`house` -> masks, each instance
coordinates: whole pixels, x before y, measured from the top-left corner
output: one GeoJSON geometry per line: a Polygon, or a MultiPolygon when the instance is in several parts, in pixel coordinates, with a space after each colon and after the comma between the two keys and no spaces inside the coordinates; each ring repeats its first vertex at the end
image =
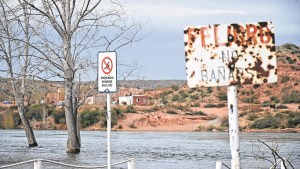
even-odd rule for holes
{"type": "Polygon", "coordinates": [[[133,100],[132,98],[133,102],[133,105],[137,105],[142,106],[148,105],[148,96],[142,95],[133,95],[133,100]]]}
{"type": "Polygon", "coordinates": [[[148,96],[142,95],[134,95],[130,96],[123,96],[119,97],[119,104],[122,105],[134,105],[143,106],[148,105],[148,96]]]}
{"type": "Polygon", "coordinates": [[[132,97],[133,96],[120,96],[119,99],[119,104],[122,105],[132,105],[133,104],[132,97]]]}
{"type": "Polygon", "coordinates": [[[45,96],[45,100],[46,104],[53,104],[55,103],[64,101],[65,93],[64,89],[63,88],[59,88],[57,91],[57,92],[46,93],[45,96]]]}
{"type": "Polygon", "coordinates": [[[106,95],[104,94],[96,94],[96,95],[89,97],[85,100],[85,104],[92,105],[105,105],[106,101],[106,95]]]}

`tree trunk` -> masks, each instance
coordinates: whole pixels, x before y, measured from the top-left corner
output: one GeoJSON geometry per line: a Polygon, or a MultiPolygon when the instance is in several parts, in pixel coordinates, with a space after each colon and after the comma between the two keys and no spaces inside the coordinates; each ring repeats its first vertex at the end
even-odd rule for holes
{"type": "Polygon", "coordinates": [[[71,153],[78,154],[80,151],[80,139],[78,133],[81,131],[78,131],[77,120],[77,115],[76,98],[75,93],[74,86],[75,71],[73,70],[74,66],[74,62],[72,58],[71,51],[70,38],[66,37],[65,36],[63,45],[64,49],[64,55],[65,59],[64,66],[64,73],[65,78],[64,82],[65,92],[65,113],[67,126],[68,134],[67,149],[67,153],[71,153]]]}
{"type": "MultiPolygon", "coordinates": [[[[14,96],[17,106],[19,114],[19,115],[24,126],[25,131],[27,138],[29,146],[30,147],[34,147],[38,146],[37,142],[35,138],[35,136],[32,129],[30,125],[27,117],[26,116],[26,110],[24,104],[24,97],[20,96],[17,92],[16,83],[13,78],[12,78],[11,84],[12,82],[14,96]]],[[[11,76],[13,77],[13,75],[11,76]]]]}
{"type": "Polygon", "coordinates": [[[28,119],[25,114],[25,108],[23,103],[18,103],[18,109],[19,115],[21,119],[24,126],[25,131],[27,138],[29,146],[30,147],[34,147],[38,146],[37,142],[35,138],[35,136],[31,127],[29,123],[28,119]]]}
{"type": "Polygon", "coordinates": [[[73,98],[72,83],[72,82],[65,81],[65,111],[67,127],[68,134],[67,149],[67,153],[69,153],[78,154],[80,151],[80,140],[78,135],[77,120],[77,111],[74,110],[73,101],[72,96],[73,98]]]}

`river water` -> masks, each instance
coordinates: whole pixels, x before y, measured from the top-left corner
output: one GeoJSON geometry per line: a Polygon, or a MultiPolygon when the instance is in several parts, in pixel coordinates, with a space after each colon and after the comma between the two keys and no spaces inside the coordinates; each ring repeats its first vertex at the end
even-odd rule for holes
{"type": "MultiPolygon", "coordinates": [[[[230,151],[228,133],[222,132],[112,132],[112,163],[134,158],[135,160],[136,169],[213,169],[217,160],[222,160],[226,165],[230,166],[230,151]]],[[[24,130],[0,130],[0,166],[17,162],[38,158],[53,160],[72,164],[83,165],[102,165],[106,164],[106,131],[81,131],[82,142],[81,153],[76,155],[72,155],[65,153],[67,138],[67,132],[54,130],[52,131],[45,131],[39,130],[34,132],[36,136],[39,146],[34,148],[28,148],[24,130]]],[[[254,153],[258,154],[260,150],[266,153],[267,157],[272,161],[272,155],[266,148],[256,141],[261,140],[272,146],[278,146],[280,155],[287,157],[291,154],[292,163],[295,168],[300,168],[300,133],[240,133],[241,151],[241,158],[242,168],[269,168],[271,164],[265,161],[255,159],[254,153]]],[[[47,163],[42,163],[44,168],[63,168],[60,166],[47,163]]],[[[33,164],[29,164],[18,167],[14,169],[33,168],[33,164]]],[[[122,164],[115,168],[127,168],[127,164],[122,164]]]]}

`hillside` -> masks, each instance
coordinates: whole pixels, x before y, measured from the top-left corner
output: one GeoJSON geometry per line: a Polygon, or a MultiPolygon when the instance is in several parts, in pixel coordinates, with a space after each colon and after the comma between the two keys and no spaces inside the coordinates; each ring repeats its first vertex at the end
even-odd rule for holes
{"type": "MultiPolygon", "coordinates": [[[[130,81],[121,81],[118,95],[125,90],[134,93],[142,93],[148,96],[149,100],[149,106],[123,106],[119,105],[113,106],[113,125],[115,130],[140,130],[163,131],[188,131],[203,130],[208,131],[217,130],[226,131],[228,126],[227,111],[227,91],[226,87],[215,87],[191,89],[187,87],[185,80],[132,80],[130,81]]],[[[288,131],[300,131],[300,47],[290,44],[286,44],[276,48],[277,52],[278,82],[274,84],[266,84],[244,85],[238,87],[239,121],[241,129],[245,131],[257,130],[288,131]],[[275,108],[269,108],[274,104],[275,108]]],[[[106,121],[104,105],[100,106],[94,105],[85,105],[80,107],[82,128],[85,130],[101,130],[105,128],[106,121]]],[[[47,111],[46,128],[53,129],[65,129],[65,122],[63,110],[58,107],[48,106],[47,111]]],[[[0,124],[9,124],[15,127],[23,127],[18,121],[17,115],[9,115],[7,107],[0,109],[0,124]]],[[[27,110],[34,128],[43,128],[41,111],[43,111],[41,106],[27,110]]]]}

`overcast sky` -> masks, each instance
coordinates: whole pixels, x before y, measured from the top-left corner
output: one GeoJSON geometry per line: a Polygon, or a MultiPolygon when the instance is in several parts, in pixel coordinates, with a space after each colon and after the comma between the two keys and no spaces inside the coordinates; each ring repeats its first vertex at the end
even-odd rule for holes
{"type": "Polygon", "coordinates": [[[127,0],[126,7],[130,15],[135,19],[145,23],[143,34],[149,34],[146,38],[130,47],[127,47],[118,52],[120,56],[120,61],[125,62],[131,62],[136,61],[141,67],[138,72],[140,79],[151,80],[157,80],[164,79],[171,80],[175,79],[184,80],[186,79],[183,35],[183,31],[186,26],[198,26],[212,24],[247,23],[252,23],[264,21],[272,21],[275,28],[275,37],[276,45],[281,45],[287,43],[293,43],[300,46],[300,1],[296,0],[253,0],[249,1],[231,0],[191,0],[187,1],[183,0],[127,0]]]}

